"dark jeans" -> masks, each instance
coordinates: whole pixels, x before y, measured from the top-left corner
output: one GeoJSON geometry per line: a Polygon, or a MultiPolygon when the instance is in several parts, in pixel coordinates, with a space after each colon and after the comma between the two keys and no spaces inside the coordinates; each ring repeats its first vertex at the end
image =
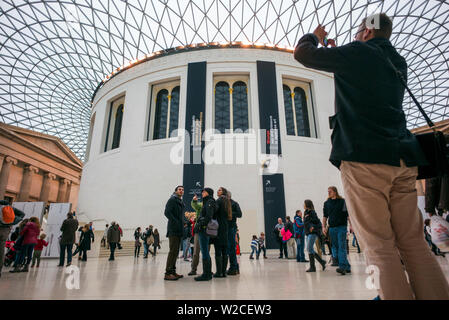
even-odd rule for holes
{"type": "Polygon", "coordinates": [[[86,249],[82,249],[80,255],[81,256],[83,261],[87,261],[87,251],[86,249]]]}
{"type": "Polygon", "coordinates": [[[250,259],[251,257],[252,259],[255,252],[258,257],[259,251],[257,248],[258,247],[253,247],[253,246],[251,247],[252,251],[250,255],[250,259]]]}
{"type": "Polygon", "coordinates": [[[178,255],[179,250],[180,252],[181,237],[171,236],[168,237],[169,241],[169,252],[167,257],[166,268],[166,275],[175,274],[176,272],[176,263],[178,255]]]}
{"type": "Polygon", "coordinates": [[[305,247],[305,237],[304,233],[298,238],[296,238],[297,251],[296,258],[297,262],[304,262],[305,260],[305,255],[304,251],[305,247]]]}
{"type": "Polygon", "coordinates": [[[347,226],[339,226],[337,227],[333,227],[329,228],[329,232],[331,239],[332,247],[332,251],[333,255],[335,254],[338,259],[339,267],[344,270],[350,270],[351,267],[347,259],[347,245],[346,240],[347,226]]]}
{"type": "Polygon", "coordinates": [[[263,247],[259,247],[261,248],[257,251],[257,254],[256,256],[258,259],[262,250],[264,253],[264,255],[262,256],[266,257],[266,248],[264,245],[263,247]]]}
{"type": "Polygon", "coordinates": [[[200,232],[199,235],[200,249],[203,261],[204,260],[210,259],[209,248],[209,236],[206,235],[205,232],[200,232]]]}
{"type": "Polygon", "coordinates": [[[281,259],[285,253],[285,257],[288,258],[287,245],[287,243],[283,241],[280,239],[279,238],[280,254],[281,259]]]}
{"type": "Polygon", "coordinates": [[[60,260],[59,265],[64,265],[65,255],[66,250],[67,252],[67,264],[71,263],[72,259],[72,254],[73,244],[60,244],[60,260]]]}
{"type": "Polygon", "coordinates": [[[27,245],[22,245],[19,255],[16,266],[17,265],[24,264],[28,265],[31,263],[32,257],[33,252],[35,244],[25,244],[27,245]]]}
{"type": "Polygon", "coordinates": [[[113,260],[115,259],[114,254],[115,251],[117,246],[117,243],[111,243],[113,242],[109,243],[110,253],[110,258],[108,259],[113,260]]]}
{"type": "Polygon", "coordinates": [[[156,256],[156,254],[158,247],[157,246],[153,246],[153,256],[156,256]]]}
{"type": "Polygon", "coordinates": [[[137,257],[139,256],[140,252],[140,246],[136,245],[135,247],[134,256],[137,257]]]}
{"type": "Polygon", "coordinates": [[[215,252],[215,256],[216,258],[220,257],[228,255],[227,254],[227,245],[214,244],[215,252]]]}
{"type": "Polygon", "coordinates": [[[228,240],[227,253],[229,257],[229,260],[230,266],[229,270],[239,270],[239,267],[237,259],[236,250],[236,243],[235,239],[236,235],[236,229],[237,228],[233,227],[228,229],[228,240]]]}

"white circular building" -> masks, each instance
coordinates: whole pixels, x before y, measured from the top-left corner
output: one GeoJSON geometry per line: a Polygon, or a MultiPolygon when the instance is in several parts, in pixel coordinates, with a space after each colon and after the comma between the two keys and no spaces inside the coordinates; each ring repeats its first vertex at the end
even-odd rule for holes
{"type": "Polygon", "coordinates": [[[184,200],[189,211],[191,198],[205,186],[218,190],[221,185],[231,191],[233,199],[239,202],[244,216],[238,221],[242,250],[248,250],[252,234],[267,233],[268,248],[275,248],[272,231],[278,217],[293,216],[306,199],[313,199],[319,213],[329,185],[341,186],[339,172],[328,161],[331,146],[328,119],[334,112],[333,89],[333,75],[307,69],[294,60],[292,50],[263,45],[246,45],[237,43],[226,45],[214,44],[180,47],[166,53],[156,53],[118,70],[98,89],[93,100],[90,133],[80,189],[78,213],[98,222],[118,221],[125,232],[125,238],[131,239],[133,230],[138,226],[144,227],[152,224],[165,236],[167,222],[164,213],[165,204],[177,185],[185,185],[184,200]]]}

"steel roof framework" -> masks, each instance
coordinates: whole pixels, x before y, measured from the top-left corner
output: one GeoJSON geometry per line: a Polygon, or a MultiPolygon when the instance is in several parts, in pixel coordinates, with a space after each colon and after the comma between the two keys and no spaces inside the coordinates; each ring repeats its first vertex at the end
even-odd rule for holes
{"type": "MultiPolygon", "coordinates": [[[[448,119],[449,91],[449,5],[446,1],[388,0],[382,1],[359,0],[343,1],[299,0],[138,0],[121,1],[115,0],[49,0],[43,1],[3,0],[0,5],[0,115],[3,122],[54,135],[60,138],[83,160],[89,131],[90,99],[99,82],[114,70],[132,60],[140,58],[149,53],[178,46],[202,43],[239,41],[269,43],[281,46],[294,46],[301,35],[312,31],[318,23],[324,24],[331,37],[336,38],[338,45],[350,42],[362,18],[375,12],[385,12],[393,18],[394,27],[392,43],[406,59],[409,65],[409,85],[431,118],[436,121],[448,119]]],[[[405,110],[410,128],[425,125],[424,120],[410,98],[406,95],[405,110]]]]}

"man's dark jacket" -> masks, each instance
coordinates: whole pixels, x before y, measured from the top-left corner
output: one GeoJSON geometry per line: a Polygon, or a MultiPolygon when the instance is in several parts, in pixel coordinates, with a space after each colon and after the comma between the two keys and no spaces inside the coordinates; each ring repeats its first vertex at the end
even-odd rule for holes
{"type": "Polygon", "coordinates": [[[237,222],[236,224],[237,218],[242,218],[242,212],[238,202],[235,201],[231,199],[232,211],[232,220],[228,222],[228,227],[231,228],[237,228],[237,222]]]}
{"type": "Polygon", "coordinates": [[[312,34],[306,34],[299,41],[295,51],[295,59],[305,66],[310,68],[334,73],[335,89],[335,115],[330,118],[330,126],[333,131],[331,138],[332,142],[332,149],[330,160],[335,166],[339,167],[342,160],[366,163],[385,164],[393,166],[400,166],[400,159],[403,159],[408,167],[426,164],[426,160],[416,139],[406,127],[406,119],[403,109],[404,88],[396,74],[387,63],[384,57],[389,57],[392,62],[402,73],[406,78],[407,74],[407,65],[404,58],[400,56],[389,40],[381,38],[375,38],[365,42],[355,41],[343,46],[332,48],[318,48],[318,38],[312,34]]]}
{"type": "Polygon", "coordinates": [[[78,228],[78,221],[72,217],[71,217],[64,220],[60,229],[62,232],[60,243],[64,245],[70,245],[75,243],[75,234],[78,228]]]}
{"type": "Polygon", "coordinates": [[[184,221],[186,220],[184,216],[185,206],[181,198],[180,198],[175,194],[170,197],[170,198],[167,202],[165,208],[164,215],[168,218],[167,231],[167,237],[173,236],[182,238],[183,234],[184,221]]]}

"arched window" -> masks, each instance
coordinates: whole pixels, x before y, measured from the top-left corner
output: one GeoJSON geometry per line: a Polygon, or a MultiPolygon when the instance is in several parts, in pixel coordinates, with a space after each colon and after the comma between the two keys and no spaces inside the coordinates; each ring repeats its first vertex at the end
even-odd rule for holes
{"type": "Polygon", "coordinates": [[[121,131],[122,125],[123,111],[124,107],[122,103],[117,109],[115,115],[114,131],[112,145],[111,149],[115,149],[119,147],[120,143],[121,131]]]}
{"type": "Polygon", "coordinates": [[[248,101],[247,86],[245,82],[239,81],[233,84],[233,90],[231,91],[232,99],[232,103],[233,117],[232,130],[241,129],[244,133],[249,127],[248,101]]]}
{"type": "Polygon", "coordinates": [[[118,148],[119,148],[120,144],[121,133],[124,110],[125,97],[123,96],[111,102],[107,120],[107,124],[106,128],[104,144],[104,152],[118,148]]]}
{"type": "Polygon", "coordinates": [[[230,88],[228,82],[221,81],[216,84],[215,89],[215,129],[221,133],[225,133],[226,129],[231,129],[230,122],[230,88]]]}
{"type": "Polygon", "coordinates": [[[147,135],[146,140],[169,139],[174,130],[178,130],[180,101],[180,88],[179,81],[172,81],[153,85],[152,86],[151,91],[152,101],[149,109],[147,126],[147,135]]]}
{"type": "Polygon", "coordinates": [[[158,92],[156,100],[156,105],[155,120],[153,138],[154,140],[166,138],[167,136],[167,129],[168,109],[169,101],[168,94],[168,90],[163,89],[158,92]]]}
{"type": "Polygon", "coordinates": [[[297,136],[311,137],[307,103],[306,94],[303,88],[295,87],[294,92],[294,98],[296,118],[297,132],[297,136]]]}
{"type": "Polygon", "coordinates": [[[314,115],[310,91],[310,84],[306,82],[291,80],[286,79],[283,85],[283,90],[286,126],[287,135],[307,137],[317,137],[317,133],[315,125],[314,115]]]}
{"type": "Polygon", "coordinates": [[[292,103],[292,93],[288,85],[283,85],[284,104],[285,110],[286,125],[287,131],[287,135],[296,135],[295,123],[294,118],[292,103]]]}
{"type": "Polygon", "coordinates": [[[170,105],[170,110],[169,131],[169,137],[171,136],[172,132],[178,129],[179,108],[180,96],[180,88],[181,87],[177,86],[172,90],[171,94],[170,105]]]}

